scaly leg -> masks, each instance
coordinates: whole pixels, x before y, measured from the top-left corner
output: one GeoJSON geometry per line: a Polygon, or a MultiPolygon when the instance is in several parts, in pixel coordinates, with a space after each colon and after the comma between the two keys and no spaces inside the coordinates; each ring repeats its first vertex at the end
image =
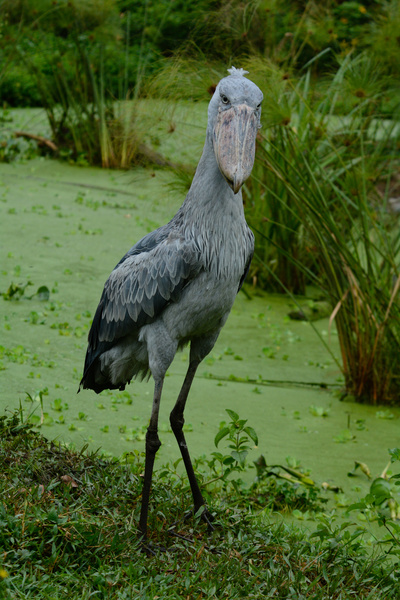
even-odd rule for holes
{"type": "MultiPolygon", "coordinates": [[[[194,505],[194,511],[197,512],[205,503],[196,478],[183,432],[184,419],[183,415],[190,388],[200,361],[191,360],[190,364],[183,384],[176,403],[170,415],[170,420],[171,426],[179,446],[186,469],[193,497],[194,505]]],[[[208,523],[209,527],[212,527],[210,522],[211,516],[205,511],[202,518],[208,523]]]]}
{"type": "Polygon", "coordinates": [[[154,462],[156,454],[161,445],[158,435],[158,419],[160,402],[163,384],[163,379],[155,382],[152,411],[149,426],[146,435],[145,458],[145,469],[142,496],[141,515],[140,513],[139,528],[140,534],[144,542],[147,538],[147,523],[149,502],[151,485],[154,462]]]}

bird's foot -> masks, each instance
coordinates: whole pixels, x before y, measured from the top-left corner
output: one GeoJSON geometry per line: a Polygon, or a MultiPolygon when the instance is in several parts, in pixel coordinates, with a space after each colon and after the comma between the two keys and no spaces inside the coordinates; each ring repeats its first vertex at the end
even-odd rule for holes
{"type": "Polygon", "coordinates": [[[195,518],[200,518],[203,522],[207,524],[208,531],[210,532],[215,530],[215,525],[212,523],[216,520],[214,516],[208,509],[205,505],[203,505],[196,511],[195,509],[195,518]]]}
{"type": "MultiPolygon", "coordinates": [[[[200,521],[200,520],[207,524],[208,531],[210,532],[215,530],[215,517],[208,509],[205,505],[201,505],[197,510],[194,509],[186,512],[183,516],[183,521],[185,522],[194,517],[200,521]]],[[[175,529],[182,520],[176,520],[171,526],[169,530],[172,535],[175,535],[175,529]]]]}
{"type": "Polygon", "coordinates": [[[159,554],[167,551],[167,548],[161,545],[156,544],[148,541],[147,537],[140,534],[139,538],[140,540],[140,551],[146,554],[148,557],[152,556],[156,556],[159,554]]]}
{"type": "Polygon", "coordinates": [[[141,547],[141,551],[147,555],[149,557],[154,556],[154,557],[160,554],[164,553],[168,551],[171,551],[171,548],[168,549],[164,546],[150,542],[142,542],[141,547]]]}
{"type": "Polygon", "coordinates": [[[138,538],[140,545],[139,547],[141,552],[145,553],[148,556],[155,556],[161,552],[165,552],[166,548],[162,546],[159,546],[148,540],[147,533],[147,528],[144,530],[139,527],[138,534],[138,538]]]}

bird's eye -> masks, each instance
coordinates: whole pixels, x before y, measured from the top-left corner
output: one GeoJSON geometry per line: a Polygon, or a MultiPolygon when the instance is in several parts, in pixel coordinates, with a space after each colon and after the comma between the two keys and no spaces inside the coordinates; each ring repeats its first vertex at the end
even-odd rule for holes
{"type": "Polygon", "coordinates": [[[227,96],[223,94],[221,94],[221,100],[223,104],[228,104],[229,102],[229,100],[227,96]]]}
{"type": "Polygon", "coordinates": [[[257,109],[260,109],[261,107],[261,103],[262,105],[261,101],[257,106],[257,109]]]}

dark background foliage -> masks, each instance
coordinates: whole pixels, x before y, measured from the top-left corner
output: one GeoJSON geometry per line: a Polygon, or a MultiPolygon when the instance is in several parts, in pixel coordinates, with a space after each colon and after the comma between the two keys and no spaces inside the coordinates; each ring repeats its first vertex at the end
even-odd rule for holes
{"type": "Polygon", "coordinates": [[[59,0],[3,0],[0,4],[0,63],[0,95],[2,103],[12,106],[41,106],[43,102],[32,74],[32,66],[47,76],[56,71],[61,57],[67,59],[62,64],[72,82],[75,78],[73,52],[77,40],[88,48],[93,67],[105,73],[107,89],[117,98],[136,86],[137,81],[159,69],[167,58],[184,48],[186,54],[224,62],[250,55],[269,58],[288,72],[301,72],[304,66],[325,50],[330,49],[317,60],[313,67],[315,75],[328,70],[338,55],[367,48],[382,60],[389,72],[399,72],[398,56],[400,49],[398,30],[400,20],[397,3],[369,0],[362,3],[331,0],[323,3],[295,0],[224,1],[218,0],[182,1],[160,0],[93,0],[84,2],[59,0]]]}

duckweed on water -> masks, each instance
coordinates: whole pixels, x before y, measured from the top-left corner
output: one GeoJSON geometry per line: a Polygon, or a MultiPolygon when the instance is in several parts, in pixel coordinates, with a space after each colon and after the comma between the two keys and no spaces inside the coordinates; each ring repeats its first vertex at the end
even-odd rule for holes
{"type": "MultiPolygon", "coordinates": [[[[12,282],[23,287],[28,280],[33,282],[17,302],[0,299],[2,333],[0,353],[0,401],[3,411],[21,406],[33,411],[35,426],[49,438],[73,444],[79,449],[88,443],[92,450],[101,446],[105,452],[118,456],[126,452],[141,452],[151,407],[152,383],[132,383],[125,392],[103,393],[100,397],[85,391],[75,395],[82,372],[87,331],[106,277],[122,255],[149,230],[169,220],[183,200],[182,195],[168,186],[172,175],[158,171],[151,174],[144,170],[122,173],[76,168],[45,159],[18,165],[18,174],[11,165],[0,165],[3,189],[7,190],[7,203],[1,203],[3,255],[0,291],[5,292],[12,282]],[[42,303],[37,296],[27,299],[41,285],[47,285],[51,296],[42,303]],[[76,202],[78,182],[86,193],[82,202],[76,202]],[[104,235],[85,235],[81,232],[100,230],[104,235]],[[16,207],[18,215],[7,214],[9,207],[16,207]],[[39,399],[42,390],[42,407],[39,399]]],[[[352,491],[346,476],[357,460],[368,465],[374,477],[381,471],[387,458],[387,447],[394,447],[398,439],[398,409],[390,409],[395,418],[379,418],[377,409],[340,401],[331,391],[343,385],[339,369],[313,332],[309,323],[287,319],[292,303],[282,296],[257,294],[248,286],[248,296],[239,294],[231,315],[209,360],[199,371],[187,409],[188,444],[194,458],[212,450],[217,424],[226,418],[225,408],[230,408],[257,425],[260,449],[269,464],[286,464],[286,456],[296,457],[312,471],[314,481],[328,481],[341,487],[352,502],[367,492],[369,482],[358,475],[358,491],[352,491]],[[355,438],[349,441],[334,441],[345,429],[355,438]],[[330,410],[327,419],[310,412],[310,405],[322,412],[330,410]],[[275,358],[267,358],[263,348],[268,348],[275,358]]],[[[156,462],[176,461],[179,453],[168,425],[168,415],[175,401],[187,367],[188,352],[184,351],[170,367],[160,413],[162,447],[156,462]]],[[[326,318],[315,325],[324,339],[328,340],[329,323],[326,318]]],[[[330,347],[334,355],[338,355],[337,337],[331,327],[330,347]]],[[[248,485],[255,474],[251,470],[242,474],[248,485]]]]}

